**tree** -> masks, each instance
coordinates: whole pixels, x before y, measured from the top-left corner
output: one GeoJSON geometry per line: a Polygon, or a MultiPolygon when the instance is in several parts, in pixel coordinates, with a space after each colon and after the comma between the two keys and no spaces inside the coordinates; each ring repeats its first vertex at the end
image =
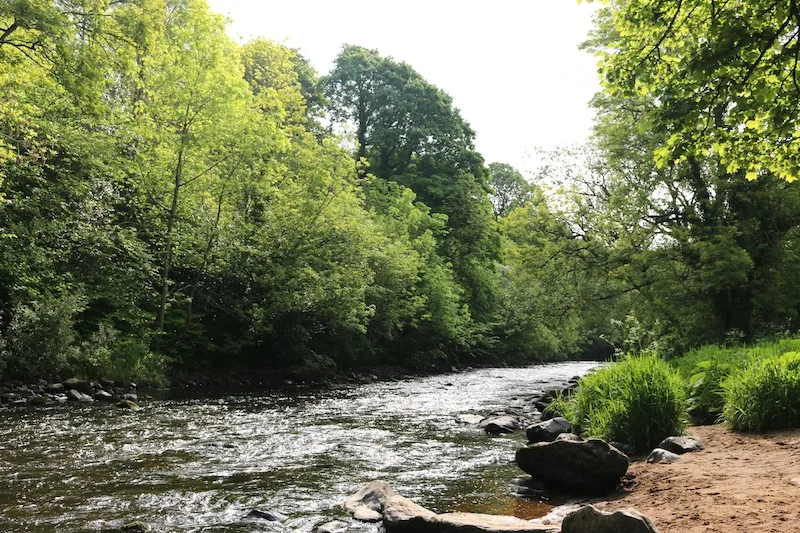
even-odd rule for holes
{"type": "Polygon", "coordinates": [[[800,54],[800,10],[797,3],[762,0],[743,2],[719,2],[712,0],[615,0],[599,12],[598,27],[588,45],[598,54],[606,94],[623,99],[645,98],[652,103],[644,119],[663,140],[653,155],[661,166],[671,162],[716,155],[725,169],[732,174],[744,168],[747,180],[770,173],[791,182],[800,175],[800,143],[796,142],[800,124],[800,87],[798,83],[798,58],[800,54]]]}
{"type": "Polygon", "coordinates": [[[510,165],[503,163],[492,163],[488,165],[491,178],[489,184],[493,191],[490,196],[496,220],[507,215],[514,209],[524,204],[531,199],[535,190],[519,172],[510,165]]]}

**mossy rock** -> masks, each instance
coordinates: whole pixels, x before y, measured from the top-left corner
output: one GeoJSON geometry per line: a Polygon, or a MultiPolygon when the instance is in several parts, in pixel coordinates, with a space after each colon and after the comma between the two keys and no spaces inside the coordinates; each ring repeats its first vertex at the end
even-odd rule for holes
{"type": "Polygon", "coordinates": [[[140,406],[136,403],[130,400],[121,400],[115,404],[115,407],[119,408],[132,410],[136,410],[140,409],[140,406]]]}

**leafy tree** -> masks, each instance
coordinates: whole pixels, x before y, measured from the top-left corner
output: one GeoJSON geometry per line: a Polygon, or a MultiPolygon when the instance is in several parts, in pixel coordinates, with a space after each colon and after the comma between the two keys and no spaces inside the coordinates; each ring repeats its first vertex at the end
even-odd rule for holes
{"type": "Polygon", "coordinates": [[[796,180],[800,172],[797,137],[800,99],[797,58],[800,53],[800,27],[796,2],[749,1],[745,2],[719,2],[712,0],[644,0],[628,1],[616,0],[600,11],[598,28],[589,43],[598,55],[606,94],[625,99],[645,98],[655,104],[648,108],[646,120],[663,141],[653,154],[661,166],[671,162],[716,155],[726,171],[732,174],[743,168],[747,180],[771,173],[789,181],[796,180]]]}
{"type": "Polygon", "coordinates": [[[503,163],[492,163],[488,165],[491,178],[489,184],[493,191],[490,197],[492,203],[495,219],[506,216],[514,209],[524,204],[533,197],[534,189],[520,173],[510,165],[503,163]]]}

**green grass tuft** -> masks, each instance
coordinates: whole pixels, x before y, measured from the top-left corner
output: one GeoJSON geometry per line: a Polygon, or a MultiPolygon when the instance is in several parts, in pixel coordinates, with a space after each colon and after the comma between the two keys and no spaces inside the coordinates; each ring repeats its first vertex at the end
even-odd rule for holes
{"type": "Polygon", "coordinates": [[[601,369],[583,378],[577,393],[568,400],[559,404],[558,408],[573,424],[578,430],[587,436],[601,438],[607,441],[621,441],[631,446],[637,451],[642,452],[650,450],[666,437],[682,434],[686,426],[686,395],[682,380],[676,371],[667,363],[655,355],[627,356],[615,364],[601,369]]]}
{"type": "Polygon", "coordinates": [[[726,421],[732,430],[746,432],[758,432],[779,429],[791,428],[800,426],[800,352],[789,352],[781,355],[775,355],[755,361],[744,369],[731,375],[722,383],[723,395],[725,402],[723,413],[726,421]]]}

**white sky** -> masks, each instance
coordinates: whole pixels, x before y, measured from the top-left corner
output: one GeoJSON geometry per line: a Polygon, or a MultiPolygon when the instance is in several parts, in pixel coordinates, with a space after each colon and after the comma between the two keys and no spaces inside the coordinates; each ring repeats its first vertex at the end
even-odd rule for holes
{"type": "Polygon", "coordinates": [[[237,38],[266,37],[300,49],[320,74],[327,74],[343,43],[377,49],[381,54],[408,63],[430,82],[449,93],[464,117],[477,132],[476,147],[488,162],[508,162],[523,171],[532,169],[536,159],[532,154],[534,147],[548,148],[583,142],[589,134],[593,116],[586,103],[599,88],[594,59],[590,54],[576,49],[591,27],[591,15],[596,4],[579,3],[575,0],[496,0],[492,1],[410,0],[389,3],[375,0],[209,0],[212,10],[228,15],[233,22],[228,31],[237,38]]]}

